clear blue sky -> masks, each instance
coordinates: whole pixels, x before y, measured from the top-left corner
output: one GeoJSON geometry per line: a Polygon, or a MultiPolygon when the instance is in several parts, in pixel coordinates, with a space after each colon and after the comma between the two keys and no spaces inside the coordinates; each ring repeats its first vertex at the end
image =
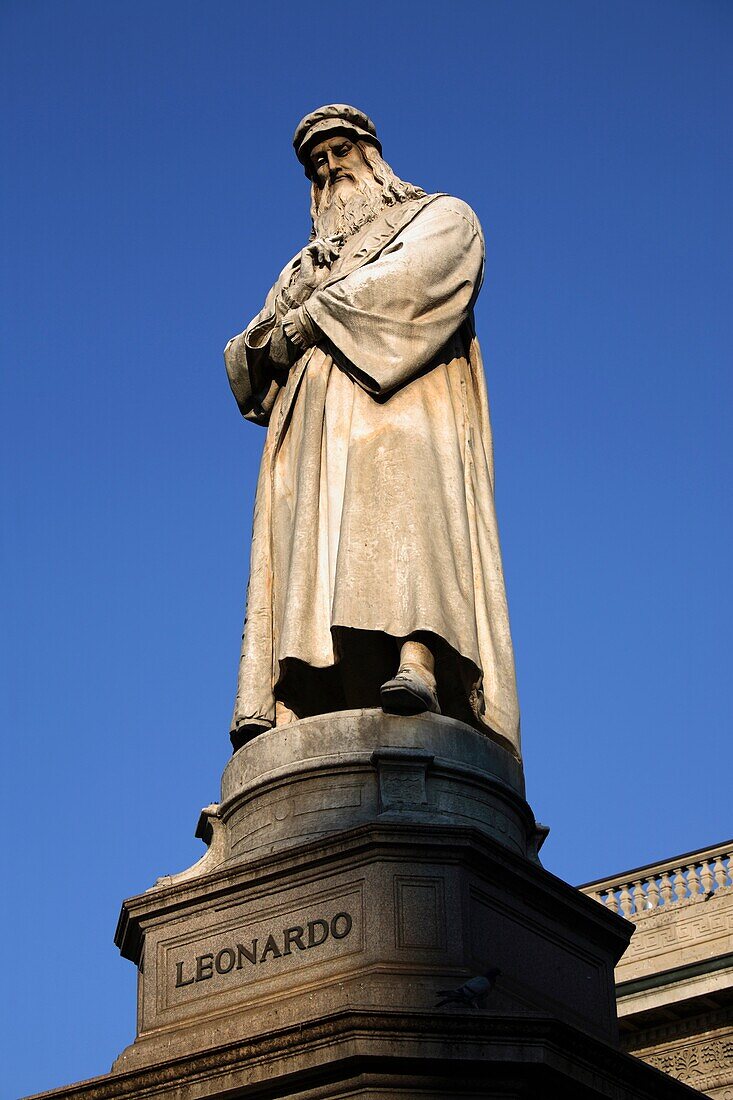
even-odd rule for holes
{"type": "Polygon", "coordinates": [[[5,0],[0,7],[2,114],[2,257],[3,679],[6,926],[3,932],[6,1090],[10,1097],[103,1072],[134,1033],[134,971],[111,942],[121,900],[199,857],[193,830],[200,807],[215,799],[225,762],[242,616],[253,495],[263,431],[241,420],[226,383],[220,350],[258,309],[273,277],[309,232],[306,182],[289,146],[294,125],[305,111],[330,100],[356,103],[376,119],[387,158],[406,179],[462,197],[476,208],[488,238],[487,278],[477,312],[495,424],[498,504],[518,666],[529,795],[537,816],[553,828],[544,853],[547,868],[575,883],[726,838],[731,829],[731,244],[731,6],[726,0],[505,0],[407,5],[379,0],[328,5],[86,0],[5,0]]]}

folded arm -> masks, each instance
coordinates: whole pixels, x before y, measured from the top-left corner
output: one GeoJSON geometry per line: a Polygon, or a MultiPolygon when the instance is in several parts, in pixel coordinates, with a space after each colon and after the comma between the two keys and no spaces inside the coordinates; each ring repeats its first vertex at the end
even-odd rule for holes
{"type": "Polygon", "coordinates": [[[244,331],[229,341],[223,354],[231,387],[243,416],[258,423],[267,424],[278,393],[286,379],[288,370],[302,352],[319,341],[321,334],[302,307],[315,290],[328,276],[331,264],[338,255],[345,238],[337,236],[310,242],[293,261],[289,263],[268,295],[264,308],[244,331]]]}
{"type": "Polygon", "coordinates": [[[425,368],[470,314],[483,277],[484,247],[481,231],[472,210],[459,200],[446,197],[431,203],[371,262],[332,284],[316,290],[305,304],[306,313],[345,359],[344,367],[360,386],[375,395],[385,394],[403,385],[425,368]]]}

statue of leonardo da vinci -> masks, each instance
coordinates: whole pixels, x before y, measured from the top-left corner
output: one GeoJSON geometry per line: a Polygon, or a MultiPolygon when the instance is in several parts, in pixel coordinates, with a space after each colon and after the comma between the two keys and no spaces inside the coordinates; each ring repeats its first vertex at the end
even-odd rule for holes
{"type": "Polygon", "coordinates": [[[349,709],[378,708],[394,713],[440,712],[475,726],[519,757],[519,719],[513,656],[495,511],[492,443],[486,385],[472,314],[484,270],[484,241],[478,220],[468,204],[445,194],[429,194],[397,177],[384,159],[374,124],[365,113],[349,105],[331,103],[306,115],[295,130],[294,149],[310,182],[311,238],[281,272],[255,319],[225,347],[225,360],[231,387],[244,418],[267,428],[256,497],[246,615],[231,738],[235,749],[267,729],[313,715],[349,709]]]}

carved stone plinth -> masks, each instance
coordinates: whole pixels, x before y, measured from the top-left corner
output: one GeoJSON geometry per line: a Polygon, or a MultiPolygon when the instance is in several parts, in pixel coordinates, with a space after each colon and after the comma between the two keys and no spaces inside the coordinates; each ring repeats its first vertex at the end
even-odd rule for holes
{"type": "Polygon", "coordinates": [[[389,717],[377,711],[328,715],[274,730],[239,750],[224,772],[221,803],[205,810],[199,827],[209,851],[195,867],[124,903],[117,934],[119,949],[140,967],[137,1040],[119,1056],[110,1075],[50,1095],[97,1099],[128,1096],[196,1100],[221,1097],[376,1098],[539,1096],[671,1098],[698,1095],[618,1050],[613,968],[629,939],[630,924],[541,869],[536,852],[543,835],[525,801],[521,770],[509,754],[469,727],[439,716],[389,717]],[[498,967],[494,988],[476,1002],[440,995],[498,967]]]}

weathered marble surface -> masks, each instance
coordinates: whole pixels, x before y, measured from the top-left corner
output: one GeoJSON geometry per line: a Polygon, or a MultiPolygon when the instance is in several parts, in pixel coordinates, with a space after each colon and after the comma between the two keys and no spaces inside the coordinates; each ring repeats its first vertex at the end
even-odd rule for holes
{"type": "MultiPolygon", "coordinates": [[[[503,1014],[558,1016],[587,1035],[613,1042],[617,1029],[610,981],[614,960],[626,942],[627,926],[542,870],[536,852],[544,836],[525,801],[522,768],[512,755],[475,730],[442,715],[393,716],[374,710],[315,717],[274,729],[241,747],[224,771],[221,802],[205,811],[213,857],[178,875],[164,877],[151,890],[124,903],[117,939],[122,952],[140,966],[138,1039],[114,1064],[117,1072],[229,1042],[354,1011],[435,1013],[438,990],[452,988],[495,965],[502,971],[487,1009],[503,1014]]],[[[449,1005],[439,1011],[449,1017],[461,1006],[449,1005]]]]}
{"type": "Polygon", "coordinates": [[[256,500],[245,628],[233,725],[235,744],[266,727],[325,712],[380,705],[380,690],[400,666],[425,692],[418,709],[437,709],[484,730],[519,757],[519,720],[512,648],[494,503],[492,440],[486,387],[472,311],[484,274],[484,239],[475,214],[462,200],[429,194],[398,179],[379,156],[377,140],[359,111],[339,105],[320,110],[300,125],[295,144],[311,178],[315,240],[287,264],[255,319],[226,346],[225,358],[232,389],[244,417],[268,427],[256,500]]]}

